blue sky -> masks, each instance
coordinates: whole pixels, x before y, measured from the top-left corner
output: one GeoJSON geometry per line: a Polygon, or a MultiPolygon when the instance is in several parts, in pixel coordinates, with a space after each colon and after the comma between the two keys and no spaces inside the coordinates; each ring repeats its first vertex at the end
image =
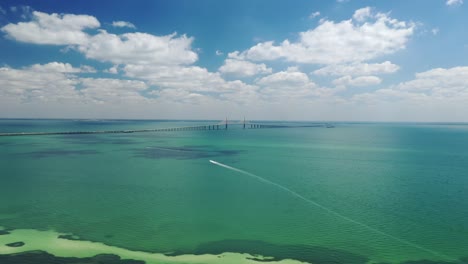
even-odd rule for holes
{"type": "Polygon", "coordinates": [[[351,0],[323,1],[274,1],[270,0],[228,1],[29,1],[7,0],[0,2],[0,117],[85,118],[222,119],[226,116],[230,118],[307,120],[374,121],[468,121],[468,36],[466,28],[468,24],[467,7],[462,0],[364,1],[351,0]]]}

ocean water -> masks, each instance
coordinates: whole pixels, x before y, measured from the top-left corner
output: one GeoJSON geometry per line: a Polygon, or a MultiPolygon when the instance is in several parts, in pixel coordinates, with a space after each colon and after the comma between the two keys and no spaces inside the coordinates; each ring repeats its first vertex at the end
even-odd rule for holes
{"type": "MultiPolygon", "coordinates": [[[[468,124],[336,123],[334,128],[311,127],[257,129],[243,129],[239,126],[231,126],[228,130],[89,135],[67,135],[0,137],[0,225],[8,230],[29,229],[73,234],[70,239],[98,242],[128,250],[162,253],[169,255],[196,254],[245,253],[315,263],[406,263],[427,260],[437,263],[466,263],[468,259],[468,124]],[[210,159],[234,168],[235,170],[213,164],[210,159]]],[[[217,123],[212,121],[57,120],[0,120],[0,132],[73,131],[162,128],[217,123]]],[[[303,125],[308,123],[286,123],[290,125],[303,125]]]]}

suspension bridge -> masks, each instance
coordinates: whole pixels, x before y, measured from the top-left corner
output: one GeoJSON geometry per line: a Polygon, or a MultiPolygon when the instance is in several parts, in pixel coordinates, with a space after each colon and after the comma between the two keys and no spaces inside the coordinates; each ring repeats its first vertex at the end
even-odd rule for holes
{"type": "Polygon", "coordinates": [[[227,130],[230,128],[235,127],[243,129],[254,129],[277,128],[287,128],[310,127],[323,127],[330,128],[335,127],[328,123],[316,123],[305,125],[292,125],[272,123],[263,122],[259,123],[246,120],[230,120],[226,119],[214,124],[202,125],[188,126],[164,128],[147,129],[129,130],[112,130],[90,131],[67,131],[45,132],[18,132],[0,133],[0,136],[29,136],[52,135],[62,135],[85,134],[110,134],[133,133],[156,132],[172,132],[179,131],[216,130],[227,130]]]}

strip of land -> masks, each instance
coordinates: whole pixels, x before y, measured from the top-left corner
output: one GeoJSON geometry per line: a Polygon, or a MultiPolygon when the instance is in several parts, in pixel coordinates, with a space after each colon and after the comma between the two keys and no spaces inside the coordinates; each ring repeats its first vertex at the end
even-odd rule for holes
{"type": "MultiPolygon", "coordinates": [[[[24,253],[27,252],[36,252],[36,254],[42,254],[40,257],[51,257],[46,252],[58,258],[93,258],[96,256],[104,254],[111,254],[127,260],[143,261],[148,264],[158,264],[162,263],[179,264],[193,264],[197,263],[216,264],[248,264],[263,263],[266,261],[271,264],[298,264],[305,263],[296,260],[284,259],[286,260],[272,261],[267,257],[258,256],[242,253],[224,253],[216,255],[212,254],[195,255],[189,254],[184,255],[168,256],[161,253],[156,253],[137,251],[132,251],[127,249],[111,246],[98,242],[65,239],[59,237],[67,234],[50,231],[42,231],[31,229],[20,229],[16,230],[8,230],[7,234],[0,235],[0,255],[24,253]]],[[[25,257],[35,258],[39,257],[38,255],[26,255],[25,257]]]]}

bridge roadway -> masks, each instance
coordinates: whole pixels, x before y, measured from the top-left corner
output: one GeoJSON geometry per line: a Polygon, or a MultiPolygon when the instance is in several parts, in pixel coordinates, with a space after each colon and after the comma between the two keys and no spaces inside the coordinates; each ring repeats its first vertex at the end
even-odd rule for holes
{"type": "MultiPolygon", "coordinates": [[[[85,134],[103,134],[132,133],[155,132],[187,131],[204,130],[228,130],[228,124],[223,122],[218,124],[210,125],[204,125],[183,127],[163,128],[152,129],[130,130],[114,130],[92,131],[76,131],[42,132],[22,132],[4,133],[0,133],[0,136],[28,136],[51,135],[62,135],[85,134]]],[[[277,125],[273,124],[264,124],[252,123],[239,123],[229,124],[229,126],[235,125],[239,125],[243,126],[243,129],[275,128],[286,128],[309,127],[333,127],[328,124],[318,124],[298,126],[277,125]]]]}

